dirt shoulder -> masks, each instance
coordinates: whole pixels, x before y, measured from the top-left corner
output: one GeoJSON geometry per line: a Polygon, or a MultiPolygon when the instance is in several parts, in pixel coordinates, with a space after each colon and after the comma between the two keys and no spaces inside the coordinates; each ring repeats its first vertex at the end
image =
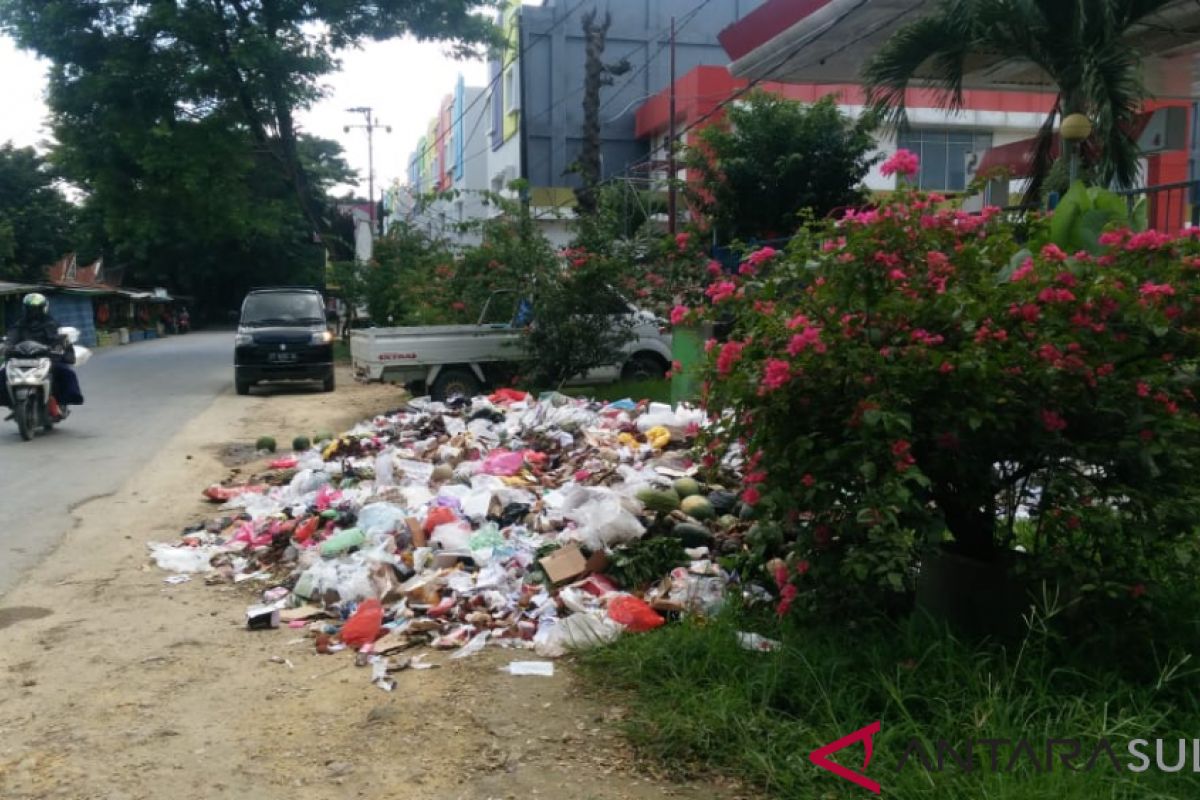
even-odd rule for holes
{"type": "Polygon", "coordinates": [[[532,654],[494,650],[454,663],[437,654],[428,659],[441,668],[398,673],[395,692],[384,693],[346,653],[320,656],[298,630],[247,632],[242,612],[255,593],[247,586],[206,587],[200,579],[174,587],[163,583],[165,574],[146,565],[146,540],[172,541],[183,526],[213,514],[199,499],[200,488],[229,474],[220,456],[224,446],[271,434],[281,443],[323,429],[338,430],[399,403],[396,388],[355,385],[345,374],[335,395],[293,394],[246,398],[223,394],[205,412],[185,424],[167,449],[149,455],[145,468],[114,495],[76,508],[77,525],[54,554],[0,602],[0,732],[0,797],[129,800],[136,798],[428,798],[432,800],[480,800],[539,797],[561,800],[641,800],[645,798],[733,798],[740,795],[710,782],[686,787],[650,777],[624,745],[617,729],[622,709],[582,687],[566,661],[559,661],[554,678],[508,676],[499,667],[532,654]]]}

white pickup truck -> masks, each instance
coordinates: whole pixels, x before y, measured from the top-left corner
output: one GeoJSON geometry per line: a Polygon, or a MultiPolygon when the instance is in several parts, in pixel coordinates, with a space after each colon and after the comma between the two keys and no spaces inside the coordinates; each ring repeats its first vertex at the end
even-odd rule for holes
{"type": "MultiPolygon", "coordinates": [[[[476,325],[370,328],[352,331],[350,340],[352,363],[357,377],[369,380],[402,383],[419,392],[429,392],[436,400],[455,395],[471,396],[504,383],[520,371],[520,362],[529,357],[521,342],[525,327],[517,322],[520,314],[519,294],[514,291],[500,291],[490,296],[476,325]]],[[[649,379],[663,376],[671,363],[671,337],[661,320],[615,297],[611,314],[631,319],[633,336],[624,346],[622,363],[595,368],[575,383],[604,383],[620,379],[649,379]]]]}

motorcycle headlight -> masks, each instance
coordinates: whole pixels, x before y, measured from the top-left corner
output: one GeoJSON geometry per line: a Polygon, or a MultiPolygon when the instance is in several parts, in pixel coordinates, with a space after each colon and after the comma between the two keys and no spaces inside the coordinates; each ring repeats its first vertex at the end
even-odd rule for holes
{"type": "Polygon", "coordinates": [[[253,344],[253,338],[252,334],[244,333],[238,333],[235,338],[235,346],[247,346],[253,344]]]}
{"type": "Polygon", "coordinates": [[[333,334],[328,330],[313,333],[311,343],[315,345],[328,344],[332,342],[333,338],[333,334]]]}

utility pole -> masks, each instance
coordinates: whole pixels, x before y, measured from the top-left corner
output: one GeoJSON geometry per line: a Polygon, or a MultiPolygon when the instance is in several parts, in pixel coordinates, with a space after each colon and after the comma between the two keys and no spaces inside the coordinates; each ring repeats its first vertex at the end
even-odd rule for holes
{"type": "Polygon", "coordinates": [[[375,129],[380,128],[388,133],[392,133],[392,127],[381,123],[374,118],[373,108],[368,106],[348,108],[346,113],[360,113],[365,116],[366,124],[352,125],[345,125],[343,129],[345,133],[349,133],[351,129],[365,129],[368,137],[368,156],[369,214],[372,236],[376,238],[379,234],[376,217],[376,202],[374,192],[374,180],[375,176],[373,152],[373,138],[375,129]]]}
{"type": "Polygon", "coordinates": [[[674,15],[671,19],[670,40],[670,75],[668,153],[668,225],[670,234],[675,235],[677,231],[677,192],[676,181],[677,175],[676,152],[676,138],[677,134],[676,121],[676,20],[674,15]]]}

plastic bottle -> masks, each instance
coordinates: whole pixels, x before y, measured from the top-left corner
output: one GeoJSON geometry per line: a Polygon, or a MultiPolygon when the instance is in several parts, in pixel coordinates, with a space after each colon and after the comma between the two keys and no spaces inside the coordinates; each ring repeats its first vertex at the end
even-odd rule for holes
{"type": "Polygon", "coordinates": [[[320,546],[320,552],[322,556],[330,557],[341,555],[354,548],[360,548],[365,544],[366,540],[364,533],[359,528],[352,528],[344,530],[323,542],[320,546]]]}

